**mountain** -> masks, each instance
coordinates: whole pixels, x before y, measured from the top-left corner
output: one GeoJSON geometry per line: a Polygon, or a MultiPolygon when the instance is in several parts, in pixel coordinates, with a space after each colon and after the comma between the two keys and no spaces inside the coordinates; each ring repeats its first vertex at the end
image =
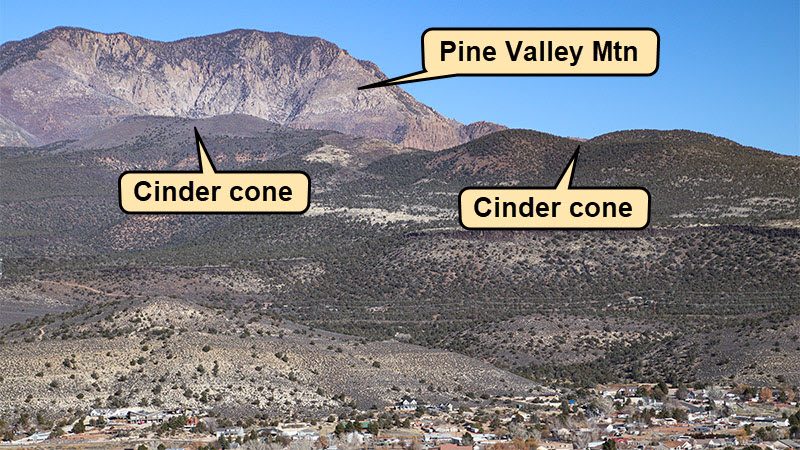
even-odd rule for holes
{"type": "Polygon", "coordinates": [[[675,224],[734,223],[750,225],[772,221],[799,223],[800,215],[800,158],[743,146],[726,138],[685,130],[629,130],[610,133],[587,140],[577,140],[529,130],[503,130],[440,152],[415,152],[392,156],[376,161],[367,171],[397,185],[418,185],[421,180],[446,180],[455,188],[476,184],[492,184],[541,186],[554,185],[576,147],[581,146],[572,186],[644,186],[652,193],[652,212],[654,223],[660,225],[675,224]]]}
{"type": "Polygon", "coordinates": [[[106,34],[83,29],[59,27],[20,41],[7,42],[0,47],[0,145],[28,145],[85,137],[128,116],[153,115],[199,118],[225,114],[247,114],[299,129],[328,129],[359,136],[385,139],[403,146],[428,150],[446,148],[503,128],[499,125],[482,122],[465,126],[436,112],[397,87],[358,91],[356,87],[387,78],[375,64],[355,58],[334,44],[323,39],[249,30],[239,30],[170,42],[158,42],[122,33],[106,34]]]}
{"type": "Polygon", "coordinates": [[[10,371],[0,379],[0,404],[16,407],[29,399],[34,406],[55,398],[57,408],[163,401],[165,405],[226,407],[224,399],[258,401],[256,408],[284,413],[287,400],[305,412],[340,411],[352,400],[360,405],[385,404],[404,394],[459,403],[532,389],[519,376],[547,384],[582,386],[621,381],[779,384],[800,382],[800,301],[800,159],[742,146],[725,138],[683,130],[626,130],[582,141],[529,130],[504,130],[437,152],[414,150],[390,142],[329,131],[290,128],[248,115],[235,114],[201,118],[134,116],[74,141],[29,148],[0,148],[0,250],[4,272],[0,282],[0,359],[10,361],[10,371]],[[133,169],[187,170],[197,167],[192,128],[197,127],[220,170],[303,170],[311,176],[313,190],[310,209],[303,215],[125,215],[118,207],[116,185],[120,172],[133,169]],[[651,226],[640,231],[467,231],[459,227],[456,210],[459,189],[474,184],[553,186],[578,144],[581,148],[573,185],[646,186],[653,202],[651,226]],[[324,377],[321,395],[309,381],[324,377]],[[258,391],[267,384],[274,392],[258,391]]]}
{"type": "MultiPolygon", "coordinates": [[[[4,176],[0,178],[0,225],[0,251],[9,257],[89,254],[167,248],[238,223],[236,235],[245,242],[250,221],[234,216],[175,216],[163,219],[124,215],[116,205],[115,188],[118,175],[125,170],[189,170],[197,167],[192,129],[198,127],[218,168],[225,170],[287,169],[307,171],[312,178],[312,208],[298,225],[310,224],[299,232],[304,235],[318,232],[313,221],[334,219],[341,227],[354,218],[399,225],[411,223],[458,228],[453,214],[458,190],[472,184],[553,186],[577,144],[583,148],[575,170],[574,186],[644,186],[652,193],[652,227],[715,225],[766,225],[797,226],[800,215],[800,159],[745,147],[728,140],[705,134],[686,131],[631,130],[581,141],[528,130],[504,130],[440,152],[414,151],[383,140],[357,137],[331,131],[292,129],[247,115],[226,115],[203,119],[146,116],[130,117],[80,140],[30,149],[5,149],[0,157],[4,176]]],[[[277,220],[270,216],[257,219],[258,224],[277,220]]]]}
{"type": "Polygon", "coordinates": [[[487,123],[461,125],[440,116],[395,87],[358,92],[355,87],[384,77],[379,70],[323,40],[243,30],[167,43],[128,36],[61,28],[0,47],[0,170],[0,308],[0,360],[10,362],[0,381],[0,405],[69,408],[151,403],[222,408],[253,401],[246,409],[346,413],[351,403],[384,405],[405,394],[468,405],[536,388],[530,380],[574,387],[619,381],[782,384],[800,382],[800,194],[800,158],[743,146],[724,138],[686,130],[625,130],[581,140],[529,130],[509,130],[487,123]],[[219,170],[303,170],[311,176],[311,206],[305,215],[126,215],[118,208],[116,179],[125,170],[188,170],[198,167],[192,129],[197,126],[219,170]],[[642,186],[652,193],[651,226],[637,231],[467,231],[458,226],[457,192],[469,185],[553,186],[578,144],[581,148],[573,186],[642,186]]]}

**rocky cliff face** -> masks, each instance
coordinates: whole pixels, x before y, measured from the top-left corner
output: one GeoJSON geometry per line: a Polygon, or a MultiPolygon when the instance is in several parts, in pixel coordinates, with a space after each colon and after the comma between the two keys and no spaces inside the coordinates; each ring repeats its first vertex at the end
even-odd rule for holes
{"type": "Polygon", "coordinates": [[[246,30],[235,30],[219,34],[170,42],[157,42],[122,33],[106,34],[75,28],[55,28],[25,40],[5,43],[0,48],[0,116],[3,120],[0,144],[10,145],[78,138],[130,115],[158,115],[196,118],[235,113],[247,114],[297,128],[330,129],[356,135],[386,139],[405,146],[426,149],[439,149],[465,142],[488,130],[496,130],[496,125],[465,126],[443,116],[397,87],[358,91],[357,87],[386,78],[373,63],[356,59],[334,44],[319,38],[246,30]]]}

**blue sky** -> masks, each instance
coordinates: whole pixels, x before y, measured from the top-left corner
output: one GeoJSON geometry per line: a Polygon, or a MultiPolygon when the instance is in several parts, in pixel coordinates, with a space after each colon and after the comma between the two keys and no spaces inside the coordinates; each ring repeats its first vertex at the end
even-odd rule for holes
{"type": "Polygon", "coordinates": [[[753,1],[684,1],[656,2],[634,1],[473,2],[303,1],[216,2],[208,1],[0,1],[0,41],[18,40],[59,25],[79,26],[105,32],[122,31],[158,40],[169,40],[241,28],[319,36],[337,43],[358,58],[374,61],[390,77],[420,70],[420,33],[430,27],[590,27],[639,26],[656,28],[662,40],[660,71],[652,77],[473,77],[453,78],[403,85],[415,97],[446,115],[464,122],[488,120],[514,127],[529,128],[567,136],[590,137],[610,131],[635,128],[688,129],[713,133],[747,145],[790,154],[800,154],[800,2],[795,0],[753,1]]]}

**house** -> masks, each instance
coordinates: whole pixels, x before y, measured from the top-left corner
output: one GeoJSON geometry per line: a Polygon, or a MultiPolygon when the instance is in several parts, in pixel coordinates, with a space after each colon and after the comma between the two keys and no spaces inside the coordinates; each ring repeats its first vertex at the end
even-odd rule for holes
{"type": "Polygon", "coordinates": [[[690,413],[697,413],[704,412],[705,410],[706,409],[702,406],[696,405],[692,403],[690,403],[686,401],[679,400],[678,403],[681,406],[685,409],[690,413]]]}
{"type": "Polygon", "coordinates": [[[161,420],[168,415],[154,410],[148,410],[141,408],[120,408],[118,409],[94,409],[89,413],[89,417],[94,418],[104,418],[109,421],[119,420],[128,422],[134,424],[143,424],[147,422],[148,416],[153,420],[158,419],[160,414],[161,420]]]}
{"type": "Polygon", "coordinates": [[[698,439],[694,439],[694,448],[697,449],[703,449],[708,448],[710,447],[709,442],[710,444],[711,439],[707,439],[699,438],[698,439]]]}
{"type": "Polygon", "coordinates": [[[665,419],[654,418],[652,421],[653,425],[673,426],[677,425],[677,420],[673,418],[663,418],[665,419]]]}
{"type": "Polygon", "coordinates": [[[42,442],[46,440],[50,437],[51,432],[47,431],[48,432],[37,432],[30,435],[26,437],[12,442],[12,444],[17,445],[21,445],[34,444],[42,442]]]}
{"type": "Polygon", "coordinates": [[[543,441],[535,450],[574,450],[574,445],[570,442],[548,441],[543,441]]]}
{"type": "Polygon", "coordinates": [[[268,428],[263,428],[258,431],[258,436],[265,438],[275,439],[283,434],[282,430],[276,427],[266,427],[268,428]]]}
{"type": "Polygon", "coordinates": [[[216,437],[218,438],[222,437],[231,438],[243,438],[245,435],[244,429],[241,427],[231,427],[229,428],[224,428],[216,431],[216,437]]]}
{"type": "Polygon", "coordinates": [[[293,440],[312,441],[317,441],[320,437],[319,432],[313,429],[309,428],[298,430],[292,438],[293,440]]]}
{"type": "MultiPolygon", "coordinates": [[[[280,435],[296,440],[300,440],[315,441],[319,439],[319,433],[308,424],[303,422],[299,422],[297,423],[288,423],[274,429],[275,436],[270,430],[270,434],[274,437],[280,435]]],[[[364,428],[363,424],[358,424],[363,428],[364,428]]]]}
{"type": "Polygon", "coordinates": [[[408,412],[416,411],[418,404],[417,400],[408,396],[403,396],[395,405],[395,409],[399,411],[403,411],[408,412]]]}
{"type": "Polygon", "coordinates": [[[109,418],[110,412],[113,410],[109,409],[92,409],[89,414],[90,417],[102,417],[109,418]]]}
{"type": "Polygon", "coordinates": [[[443,444],[437,447],[434,447],[434,449],[443,450],[473,450],[473,447],[469,446],[464,446],[453,444],[443,444]]]}
{"type": "Polygon", "coordinates": [[[435,432],[425,433],[423,436],[423,441],[427,443],[440,444],[453,444],[457,443],[460,438],[452,433],[435,432]]]}
{"type": "Polygon", "coordinates": [[[489,441],[493,441],[497,439],[497,437],[495,434],[487,433],[475,433],[473,434],[472,435],[473,441],[476,445],[477,444],[485,443],[489,441]]]}
{"type": "Polygon", "coordinates": [[[453,407],[452,403],[444,404],[445,403],[441,403],[437,405],[429,405],[428,404],[427,409],[432,412],[445,412],[443,413],[451,412],[453,411],[453,407]]]}
{"type": "Polygon", "coordinates": [[[129,424],[145,424],[147,417],[147,412],[141,411],[135,410],[137,411],[130,411],[126,414],[126,418],[129,424]]]}
{"type": "Polygon", "coordinates": [[[671,440],[669,441],[665,441],[660,443],[656,448],[658,450],[692,450],[693,444],[688,441],[683,441],[671,440]]]}
{"type": "Polygon", "coordinates": [[[310,428],[306,428],[298,431],[295,435],[293,439],[295,440],[314,441],[319,440],[320,436],[318,431],[310,428]]]}
{"type": "Polygon", "coordinates": [[[734,438],[714,438],[709,441],[708,446],[711,448],[723,448],[729,446],[735,447],[739,445],[738,439],[734,438]]]}
{"type": "Polygon", "coordinates": [[[162,423],[170,417],[168,414],[161,412],[154,412],[145,414],[145,423],[150,424],[158,424],[162,423]]]}
{"type": "Polygon", "coordinates": [[[195,416],[192,416],[187,418],[186,422],[183,428],[187,431],[190,431],[195,429],[199,423],[199,418],[195,416]]]}
{"type": "Polygon", "coordinates": [[[615,397],[619,398],[628,397],[635,397],[639,389],[639,385],[623,385],[617,384],[608,386],[602,390],[602,395],[606,397],[615,397]]]}

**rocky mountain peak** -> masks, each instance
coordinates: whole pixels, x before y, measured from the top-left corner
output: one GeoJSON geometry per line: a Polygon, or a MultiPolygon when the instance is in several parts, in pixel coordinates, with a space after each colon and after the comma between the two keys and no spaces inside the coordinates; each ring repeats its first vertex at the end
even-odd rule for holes
{"type": "Polygon", "coordinates": [[[302,129],[329,129],[359,136],[385,139],[405,146],[426,149],[441,149],[462,143],[496,129],[486,124],[465,126],[443,116],[397,87],[359,91],[356,87],[386,78],[375,64],[357,59],[333,43],[320,38],[288,35],[284,33],[237,29],[222,33],[167,42],[155,41],[122,33],[107,34],[79,28],[58,27],[21,41],[6,42],[0,48],[0,145],[28,145],[82,137],[131,115],[156,115],[198,118],[226,114],[247,114],[280,124],[302,129]]]}

